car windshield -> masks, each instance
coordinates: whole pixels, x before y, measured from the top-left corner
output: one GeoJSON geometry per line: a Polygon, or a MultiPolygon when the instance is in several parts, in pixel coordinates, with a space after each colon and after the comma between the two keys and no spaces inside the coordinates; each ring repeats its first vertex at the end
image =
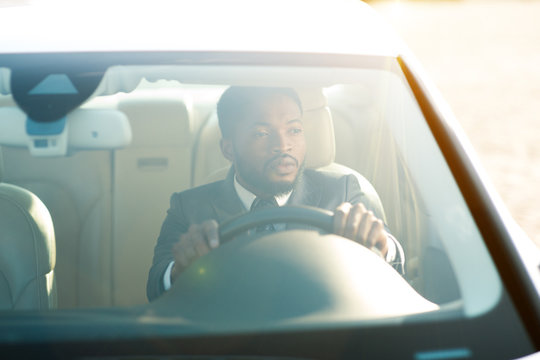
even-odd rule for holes
{"type": "MultiPolygon", "coordinates": [[[[29,120],[20,107],[23,102],[15,92],[15,72],[9,67],[0,68],[0,132],[0,142],[3,161],[2,182],[26,189],[35,195],[33,212],[50,212],[54,233],[46,242],[46,249],[29,246],[0,254],[0,266],[9,267],[14,279],[2,279],[11,291],[0,293],[1,317],[17,312],[68,314],[89,311],[110,315],[138,316],[142,324],[165,315],[179,332],[210,331],[214,320],[222,331],[293,328],[323,328],[400,319],[429,319],[430,314],[449,313],[457,317],[476,317],[490,310],[501,299],[502,285],[475,221],[397,60],[390,57],[358,57],[356,66],[236,65],[184,63],[167,65],[125,65],[108,67],[92,96],[67,114],[61,134],[43,128],[43,122],[29,120]],[[304,184],[314,171],[356,178],[363,194],[374,206],[373,213],[384,222],[387,231],[403,249],[404,267],[402,274],[375,252],[362,253],[361,246],[309,223],[309,229],[284,229],[260,238],[247,231],[191,263],[177,281],[149,303],[147,284],[163,222],[174,210],[172,195],[227,179],[232,163],[222,154],[224,149],[216,107],[223,93],[232,86],[293,89],[301,102],[301,121],[306,141],[304,184]],[[24,287],[34,286],[31,269],[37,253],[48,253],[46,264],[37,276],[43,276],[46,296],[24,302],[24,287]],[[252,303],[261,297],[272,299],[268,317],[255,308],[250,314],[252,303]],[[349,274],[363,264],[375,266],[373,272],[349,274]],[[225,301],[244,307],[243,316],[233,315],[238,309],[225,301]],[[285,294],[294,294],[285,301],[278,301],[285,294]],[[397,296],[391,292],[396,285],[400,289],[397,296]],[[209,325],[201,331],[198,321],[209,325]],[[210,315],[193,315],[200,311],[210,315]]],[[[70,77],[51,73],[29,91],[35,96],[71,96],[70,77]]],[[[182,210],[195,218],[205,202],[215,201],[213,188],[201,188],[200,201],[182,210]]],[[[24,224],[14,220],[1,231],[18,237],[24,224]]],[[[340,197],[337,187],[324,187],[316,191],[320,198],[340,197]]],[[[280,163],[282,173],[292,164],[280,163]]],[[[338,203],[324,209],[334,211],[338,203]]],[[[34,102],[33,111],[42,111],[34,102]]]]}

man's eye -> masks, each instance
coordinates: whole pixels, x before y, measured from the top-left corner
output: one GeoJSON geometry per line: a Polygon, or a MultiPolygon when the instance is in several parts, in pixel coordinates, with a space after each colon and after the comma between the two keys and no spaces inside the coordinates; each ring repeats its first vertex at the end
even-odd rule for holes
{"type": "Polygon", "coordinates": [[[262,138],[263,137],[268,136],[268,132],[264,131],[257,131],[254,133],[254,137],[258,138],[262,138]]]}
{"type": "Polygon", "coordinates": [[[292,128],[291,130],[290,128],[290,133],[295,135],[300,134],[304,131],[303,130],[302,128],[292,128]]]}

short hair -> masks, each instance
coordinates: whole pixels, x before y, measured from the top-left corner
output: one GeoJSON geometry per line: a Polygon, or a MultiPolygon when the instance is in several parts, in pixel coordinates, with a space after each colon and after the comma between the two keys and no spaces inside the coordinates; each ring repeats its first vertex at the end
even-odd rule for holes
{"type": "Polygon", "coordinates": [[[286,96],[292,99],[298,106],[302,114],[303,111],[301,101],[295,90],[291,88],[279,87],[258,87],[232,86],[225,90],[217,104],[217,112],[219,125],[223,138],[230,138],[234,131],[234,126],[237,118],[243,114],[246,108],[252,104],[278,94],[286,96]]]}

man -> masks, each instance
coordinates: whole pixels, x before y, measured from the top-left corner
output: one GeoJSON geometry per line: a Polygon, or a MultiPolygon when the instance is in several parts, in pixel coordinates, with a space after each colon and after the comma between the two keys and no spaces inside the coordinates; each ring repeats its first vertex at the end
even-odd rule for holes
{"type": "Polygon", "coordinates": [[[349,238],[377,252],[398,271],[403,272],[404,255],[400,245],[386,230],[383,222],[374,215],[375,209],[363,192],[355,175],[340,175],[319,171],[304,169],[306,145],[302,120],[302,105],[298,95],[290,88],[265,88],[231,87],[223,93],[217,107],[219,123],[222,134],[221,149],[224,156],[233,163],[227,179],[174,194],[155,249],[153,264],[150,270],[147,288],[148,299],[152,300],[168,289],[182,271],[188,267],[193,261],[219,246],[218,224],[248,211],[262,200],[272,202],[275,206],[292,205],[309,205],[334,211],[334,233],[349,238]]]}

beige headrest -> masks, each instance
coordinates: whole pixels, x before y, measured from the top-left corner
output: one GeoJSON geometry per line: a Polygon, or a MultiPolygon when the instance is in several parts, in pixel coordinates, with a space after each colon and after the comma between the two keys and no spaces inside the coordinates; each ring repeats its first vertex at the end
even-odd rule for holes
{"type": "Polygon", "coordinates": [[[304,125],[306,140],[306,167],[311,168],[317,168],[328,165],[334,161],[335,155],[335,145],[333,124],[328,106],[319,109],[306,111],[304,113],[304,125]]]}
{"type": "Polygon", "coordinates": [[[317,168],[331,164],[335,158],[335,139],[332,118],[328,107],[326,98],[320,89],[296,89],[302,103],[304,113],[303,120],[307,145],[306,156],[306,167],[311,168],[317,168]]]}
{"type": "Polygon", "coordinates": [[[183,143],[189,142],[191,137],[191,122],[189,110],[181,95],[177,94],[171,94],[154,96],[146,94],[127,97],[120,100],[118,104],[118,109],[126,114],[130,122],[133,135],[131,147],[141,147],[156,146],[156,139],[160,139],[159,146],[174,146],[183,143]]]}

